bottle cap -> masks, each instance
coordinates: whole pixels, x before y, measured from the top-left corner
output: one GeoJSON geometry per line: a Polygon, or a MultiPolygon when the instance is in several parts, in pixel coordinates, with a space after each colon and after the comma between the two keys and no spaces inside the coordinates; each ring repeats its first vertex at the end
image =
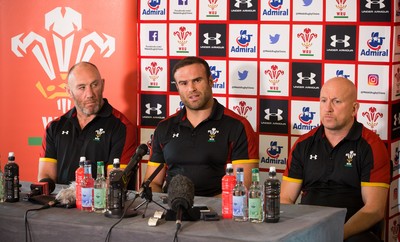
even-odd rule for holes
{"type": "Polygon", "coordinates": [[[85,161],[86,159],[86,157],[85,156],[81,156],[80,159],[80,161],[85,161]]]}
{"type": "Polygon", "coordinates": [[[8,160],[10,161],[14,161],[15,159],[15,157],[14,152],[9,152],[8,156],[8,160]]]}
{"type": "Polygon", "coordinates": [[[259,168],[252,168],[252,173],[259,173],[259,168]]]}
{"type": "Polygon", "coordinates": [[[97,161],[97,165],[99,166],[103,166],[104,164],[104,162],[102,161],[97,161]]]}
{"type": "Polygon", "coordinates": [[[86,165],[90,165],[91,163],[91,161],[89,160],[85,160],[84,163],[86,165]]]}
{"type": "Polygon", "coordinates": [[[243,168],[241,167],[239,167],[235,170],[238,172],[243,172],[243,168]]]}
{"type": "Polygon", "coordinates": [[[113,160],[113,164],[120,163],[119,158],[114,158],[113,160]]]}
{"type": "Polygon", "coordinates": [[[232,163],[228,163],[226,166],[227,169],[231,168],[232,170],[233,168],[233,167],[232,163]]]}
{"type": "Polygon", "coordinates": [[[276,168],[273,166],[271,166],[269,170],[271,172],[276,172],[276,168]]]}

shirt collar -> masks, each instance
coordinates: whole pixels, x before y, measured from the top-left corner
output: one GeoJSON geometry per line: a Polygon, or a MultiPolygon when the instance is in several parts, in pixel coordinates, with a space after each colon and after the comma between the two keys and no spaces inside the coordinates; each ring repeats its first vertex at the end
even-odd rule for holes
{"type": "MultiPolygon", "coordinates": [[[[355,118],[354,121],[354,122],[349,132],[344,139],[345,140],[357,140],[361,137],[362,133],[363,124],[359,123],[355,118]]],[[[325,127],[321,124],[318,131],[317,130],[317,135],[318,139],[326,138],[325,137],[324,128],[325,127]]]]}

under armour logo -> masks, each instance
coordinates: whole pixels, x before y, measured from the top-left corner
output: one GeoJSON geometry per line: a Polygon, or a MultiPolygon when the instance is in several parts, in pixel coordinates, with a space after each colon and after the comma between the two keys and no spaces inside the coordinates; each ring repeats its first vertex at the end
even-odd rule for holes
{"type": "Polygon", "coordinates": [[[317,160],[317,155],[310,155],[310,158],[308,159],[313,160],[317,160]]]}
{"type": "Polygon", "coordinates": [[[300,78],[296,81],[298,82],[296,83],[303,84],[303,81],[309,81],[310,85],[312,85],[316,83],[315,79],[314,79],[316,76],[316,74],[311,72],[310,75],[311,76],[303,76],[303,74],[304,73],[300,72],[296,74],[300,78]]]}
{"type": "Polygon", "coordinates": [[[172,138],[178,138],[179,137],[179,133],[174,133],[172,136],[172,138]]]}
{"type": "Polygon", "coordinates": [[[62,131],[62,135],[65,135],[63,134],[68,135],[69,133],[69,131],[62,131]]]}
{"type": "Polygon", "coordinates": [[[396,126],[400,125],[400,113],[396,113],[398,114],[394,114],[393,118],[394,117],[393,127],[394,126],[396,126]]]}
{"type": "Polygon", "coordinates": [[[344,35],[344,39],[339,39],[338,40],[337,35],[332,35],[331,38],[332,41],[330,45],[333,47],[336,47],[336,44],[339,43],[343,44],[345,48],[350,46],[350,43],[348,41],[350,40],[350,36],[346,35],[344,35]]]}
{"type": "Polygon", "coordinates": [[[220,36],[221,38],[221,34],[220,33],[216,33],[215,36],[210,36],[209,33],[206,33],[203,35],[205,39],[204,39],[203,43],[208,45],[210,40],[215,41],[216,45],[219,45],[221,43],[220,36]]]}
{"type": "Polygon", "coordinates": [[[276,113],[274,113],[270,112],[270,109],[268,108],[264,110],[265,114],[266,114],[264,118],[267,120],[270,120],[271,115],[272,116],[277,118],[277,121],[281,121],[283,118],[281,114],[283,113],[283,110],[279,109],[278,108],[276,113]]]}
{"type": "Polygon", "coordinates": [[[151,104],[149,103],[144,106],[148,109],[144,112],[147,114],[149,114],[153,111],[156,111],[157,113],[157,115],[159,115],[163,112],[161,111],[162,105],[157,103],[157,107],[151,107],[151,104]]]}
{"type": "Polygon", "coordinates": [[[379,5],[380,10],[381,9],[385,7],[384,0],[368,0],[365,2],[367,2],[365,6],[366,8],[371,9],[371,8],[373,4],[375,5],[379,5]]]}
{"type": "Polygon", "coordinates": [[[236,3],[233,5],[237,8],[239,8],[241,4],[247,4],[247,8],[249,8],[253,6],[251,2],[251,0],[236,0],[236,3]]]}

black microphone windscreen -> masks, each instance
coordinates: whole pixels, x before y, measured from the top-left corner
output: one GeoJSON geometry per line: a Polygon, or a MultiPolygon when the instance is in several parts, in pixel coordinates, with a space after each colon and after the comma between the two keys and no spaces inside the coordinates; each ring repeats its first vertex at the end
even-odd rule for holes
{"type": "Polygon", "coordinates": [[[141,156],[143,156],[147,154],[148,150],[148,146],[146,144],[142,144],[138,146],[136,152],[138,154],[141,156]]]}
{"type": "Polygon", "coordinates": [[[44,178],[39,181],[40,182],[47,182],[48,184],[49,194],[51,194],[55,189],[55,182],[50,178],[44,178]]]}
{"type": "Polygon", "coordinates": [[[194,202],[194,185],[192,181],[188,178],[185,176],[179,174],[177,175],[176,175],[172,178],[168,188],[168,204],[171,209],[175,211],[178,211],[179,207],[181,207],[186,210],[192,207],[194,202]]]}

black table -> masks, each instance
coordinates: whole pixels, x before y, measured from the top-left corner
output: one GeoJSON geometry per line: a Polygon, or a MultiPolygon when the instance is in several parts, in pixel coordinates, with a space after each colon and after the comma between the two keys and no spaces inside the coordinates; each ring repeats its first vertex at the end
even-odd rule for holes
{"type": "MultiPolygon", "coordinates": [[[[223,219],[216,221],[206,221],[200,220],[195,222],[183,221],[182,229],[178,234],[179,241],[291,241],[318,242],[343,241],[343,226],[346,210],[338,208],[300,205],[281,205],[281,218],[279,222],[274,224],[264,223],[256,224],[248,222],[235,222],[231,220],[223,219]]],[[[45,210],[29,212],[28,217],[32,239],[36,242],[71,241],[86,242],[105,241],[109,229],[118,219],[105,217],[104,214],[84,212],[74,208],[70,209],[53,207],[45,210]]],[[[153,227],[148,226],[148,220],[154,214],[155,210],[162,210],[156,203],[150,202],[144,218],[142,216],[145,206],[138,208],[139,216],[124,219],[112,229],[110,241],[173,241],[176,226],[175,221],[160,220],[157,226],[153,227]]],[[[13,241],[25,241],[25,233],[24,214],[27,209],[38,208],[42,206],[24,201],[14,203],[0,203],[0,241],[8,242],[13,241]]],[[[205,204],[220,214],[221,208],[221,202],[219,198],[195,197],[195,204],[205,204]]],[[[162,204],[161,195],[154,193],[153,200],[168,208],[168,204],[162,204]]],[[[133,203],[132,208],[144,201],[140,197],[133,203]]],[[[22,191],[28,191],[28,184],[23,184],[22,191]]]]}

